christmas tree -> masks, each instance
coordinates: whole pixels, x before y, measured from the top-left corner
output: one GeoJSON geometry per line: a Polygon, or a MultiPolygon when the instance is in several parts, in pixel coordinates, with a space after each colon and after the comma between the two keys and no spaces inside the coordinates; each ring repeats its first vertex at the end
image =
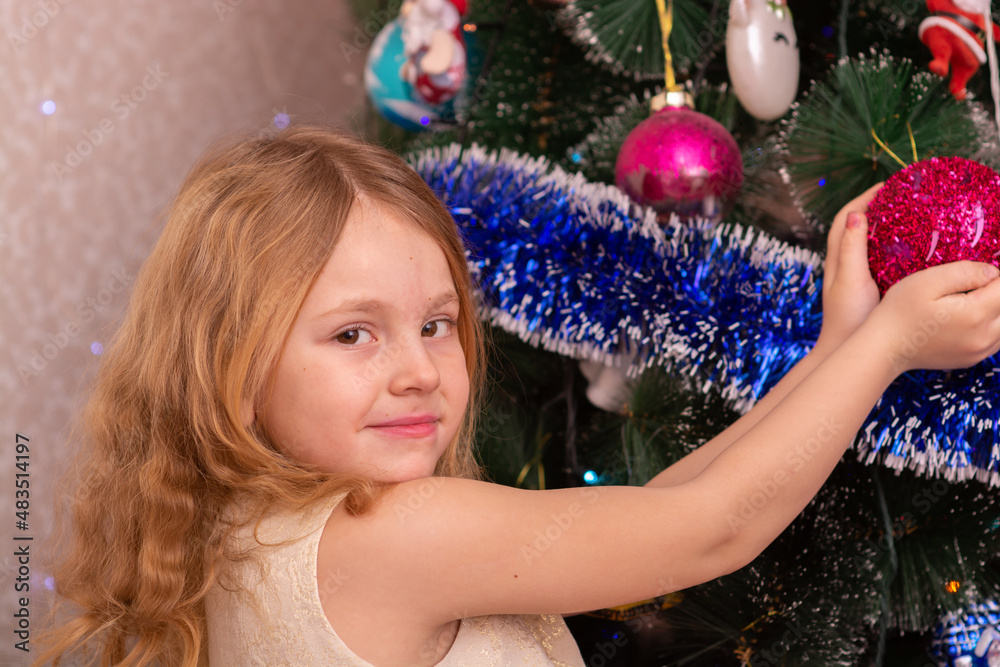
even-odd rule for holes
{"type": "MultiPolygon", "coordinates": [[[[1000,169],[995,68],[969,72],[940,50],[949,39],[992,47],[975,24],[974,1],[864,0],[790,3],[762,0],[577,0],[527,3],[474,0],[447,28],[458,42],[444,74],[420,71],[397,22],[385,26],[373,44],[365,81],[375,105],[366,130],[405,155],[451,209],[467,239],[492,336],[489,398],[479,427],[479,455],[494,482],[530,488],[610,484],[642,484],[737,420],[809,350],[819,332],[824,239],[836,212],[863,191],[926,158],[956,156],[1000,169]],[[690,95],[690,105],[735,140],[741,176],[720,177],[686,200],[620,190],[623,148],[664,91],[690,95]],[[762,31],[772,59],[754,73],[739,30],[762,31]]],[[[702,586],[568,619],[587,665],[795,666],[874,665],[1000,665],[1000,644],[974,646],[1000,622],[1000,461],[997,356],[964,372],[907,372],[885,393],[850,452],[805,512],[752,565],[702,586]]],[[[362,8],[371,17],[395,8],[362,8]]],[[[627,558],[656,558],[655,554],[627,553],[627,558]]]]}

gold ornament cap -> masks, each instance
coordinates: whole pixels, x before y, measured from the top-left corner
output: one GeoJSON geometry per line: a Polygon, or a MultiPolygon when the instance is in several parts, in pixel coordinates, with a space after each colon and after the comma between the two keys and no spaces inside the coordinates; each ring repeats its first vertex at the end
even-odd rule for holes
{"type": "Polygon", "coordinates": [[[650,101],[651,112],[655,113],[666,107],[685,108],[694,109],[694,100],[692,95],[688,92],[684,90],[677,90],[675,91],[665,91],[653,97],[650,101]]]}

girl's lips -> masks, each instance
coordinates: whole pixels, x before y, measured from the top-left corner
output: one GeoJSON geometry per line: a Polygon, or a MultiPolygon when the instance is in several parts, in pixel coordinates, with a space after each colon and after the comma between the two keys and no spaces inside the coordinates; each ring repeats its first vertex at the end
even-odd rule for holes
{"type": "Polygon", "coordinates": [[[428,413],[417,413],[415,414],[405,415],[394,419],[375,424],[372,426],[381,427],[407,425],[432,422],[438,422],[438,416],[428,413]]]}
{"type": "Polygon", "coordinates": [[[390,436],[412,438],[417,438],[430,436],[436,433],[437,429],[437,421],[432,422],[424,422],[408,424],[390,425],[378,425],[369,427],[382,434],[390,436]]]}
{"type": "Polygon", "coordinates": [[[369,426],[371,428],[382,434],[398,437],[427,437],[437,432],[439,418],[431,414],[418,414],[416,415],[408,415],[369,426]]]}

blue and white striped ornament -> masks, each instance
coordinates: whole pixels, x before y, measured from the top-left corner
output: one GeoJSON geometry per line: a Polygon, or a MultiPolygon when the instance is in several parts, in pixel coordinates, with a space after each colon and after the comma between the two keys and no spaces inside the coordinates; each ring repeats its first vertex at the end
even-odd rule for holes
{"type": "Polygon", "coordinates": [[[939,667],[1000,667],[1000,606],[994,600],[988,600],[981,603],[971,605],[958,614],[951,613],[943,617],[936,627],[931,644],[931,652],[937,660],[939,667]]]}

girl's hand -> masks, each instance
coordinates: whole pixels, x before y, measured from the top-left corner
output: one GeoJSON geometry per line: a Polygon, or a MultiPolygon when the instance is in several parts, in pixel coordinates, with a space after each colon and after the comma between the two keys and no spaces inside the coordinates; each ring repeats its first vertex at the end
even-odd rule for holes
{"type": "Polygon", "coordinates": [[[879,292],[870,272],[867,253],[867,224],[865,212],[869,203],[884,183],[879,183],[851,202],[838,213],[831,228],[828,239],[823,290],[823,321],[816,347],[831,351],[837,347],[853,333],[866,319],[879,302],[879,292]]]}
{"type": "Polygon", "coordinates": [[[996,280],[1000,272],[995,266],[979,262],[961,261],[928,268],[910,275],[891,287],[868,322],[886,338],[895,368],[900,372],[916,369],[952,369],[969,367],[1000,350],[1000,280],[996,280]]]}

